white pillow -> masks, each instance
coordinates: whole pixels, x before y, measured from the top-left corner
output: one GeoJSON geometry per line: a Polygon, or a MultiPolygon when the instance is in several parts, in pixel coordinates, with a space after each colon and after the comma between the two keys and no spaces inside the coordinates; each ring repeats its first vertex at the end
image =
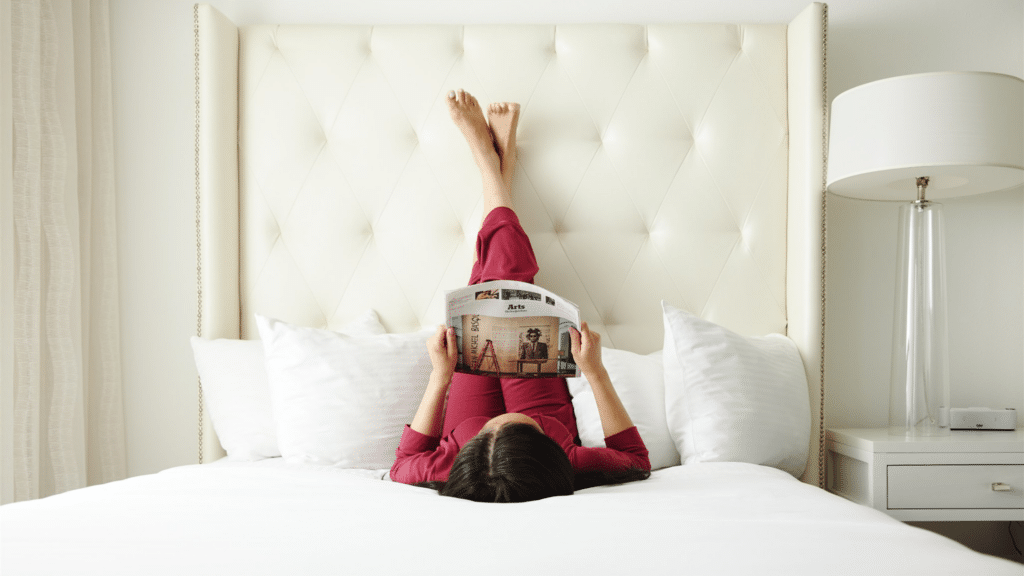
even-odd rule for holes
{"type": "Polygon", "coordinates": [[[286,461],[351,468],[378,469],[391,468],[404,426],[414,417],[427,384],[431,368],[426,342],[433,330],[409,334],[386,334],[371,336],[352,336],[330,331],[296,326],[257,315],[257,324],[263,341],[279,448],[286,461]]]}
{"type": "MultiPolygon", "coordinates": [[[[221,445],[226,450],[229,460],[255,460],[280,456],[271,406],[269,386],[264,361],[263,344],[257,340],[211,339],[192,337],[191,342],[203,392],[204,404],[221,445]]],[[[368,310],[341,329],[346,333],[366,335],[385,333],[384,328],[374,310],[368,310]]]]}
{"type": "MultiPolygon", "coordinates": [[[[648,449],[651,465],[654,470],[680,464],[680,456],[669,432],[666,419],[664,377],[662,351],[644,355],[622,350],[602,348],[602,360],[608,372],[615,390],[648,449]]],[[[605,447],[604,434],[592,389],[586,378],[568,378],[568,382],[581,441],[585,447],[605,447]]]]}
{"type": "Polygon", "coordinates": [[[684,464],[707,462],[745,462],[776,467],[798,477],[803,473],[807,459],[810,430],[810,405],[807,380],[798,350],[794,342],[786,336],[775,334],[759,337],[745,337],[663,302],[665,332],[664,355],[666,412],[669,430],[684,464]]]}

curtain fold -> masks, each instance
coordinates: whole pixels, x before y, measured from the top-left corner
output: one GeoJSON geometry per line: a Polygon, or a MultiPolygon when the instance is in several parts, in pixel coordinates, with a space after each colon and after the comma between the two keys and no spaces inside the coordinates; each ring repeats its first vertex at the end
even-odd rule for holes
{"type": "Polygon", "coordinates": [[[10,73],[11,159],[10,200],[14,249],[4,249],[4,257],[14,260],[2,268],[4,288],[12,294],[13,305],[6,323],[13,348],[13,375],[2,398],[13,403],[10,430],[5,430],[4,469],[4,481],[14,483],[3,491],[4,499],[23,500],[42,497],[93,484],[124,478],[126,471],[120,356],[108,5],[105,0],[11,0],[9,41],[10,73]]]}

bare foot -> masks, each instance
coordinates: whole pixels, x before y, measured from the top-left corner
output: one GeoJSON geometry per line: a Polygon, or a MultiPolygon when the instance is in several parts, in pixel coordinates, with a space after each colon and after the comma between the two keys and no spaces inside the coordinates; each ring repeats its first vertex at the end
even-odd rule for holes
{"type": "MultiPolygon", "coordinates": [[[[447,100],[451,117],[466,138],[481,173],[483,188],[483,213],[485,217],[494,209],[500,207],[514,208],[509,184],[511,180],[511,168],[514,164],[514,157],[503,162],[499,156],[496,139],[484,116],[477,100],[471,95],[461,90],[449,92],[447,100]],[[506,181],[503,168],[506,163],[509,167],[509,173],[506,181]]],[[[503,125],[501,143],[504,150],[515,152],[514,142],[515,124],[509,118],[498,123],[503,125]],[[507,134],[511,132],[511,141],[507,134]]]]}
{"type": "Polygon", "coordinates": [[[491,103],[488,109],[488,120],[500,162],[501,175],[507,187],[511,188],[512,175],[517,158],[516,141],[516,134],[520,108],[519,103],[491,103]]]}
{"type": "Polygon", "coordinates": [[[477,100],[470,94],[461,90],[449,92],[447,101],[451,118],[463,134],[480,169],[487,176],[490,171],[500,170],[500,160],[494,145],[490,129],[477,100]]]}

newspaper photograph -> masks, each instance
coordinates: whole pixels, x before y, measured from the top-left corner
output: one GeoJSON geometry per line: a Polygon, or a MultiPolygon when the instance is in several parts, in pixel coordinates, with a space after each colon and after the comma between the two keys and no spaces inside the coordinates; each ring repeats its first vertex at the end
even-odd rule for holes
{"type": "Polygon", "coordinates": [[[460,356],[455,371],[490,376],[516,378],[578,377],[579,371],[571,352],[570,327],[580,329],[579,307],[569,301],[535,285],[516,281],[501,280],[478,284],[446,292],[448,326],[454,327],[460,356]]]}

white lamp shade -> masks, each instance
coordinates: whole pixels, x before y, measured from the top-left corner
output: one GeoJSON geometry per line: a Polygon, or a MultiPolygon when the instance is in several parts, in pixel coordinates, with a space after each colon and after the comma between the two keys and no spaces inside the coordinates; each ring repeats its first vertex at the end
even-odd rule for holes
{"type": "Polygon", "coordinates": [[[923,176],[930,178],[926,196],[931,200],[1000,190],[1024,184],[1024,80],[1010,75],[981,72],[938,72],[888,78],[862,85],[842,93],[832,102],[827,187],[834,194],[862,199],[904,201],[916,198],[916,178],[923,176]]]}

